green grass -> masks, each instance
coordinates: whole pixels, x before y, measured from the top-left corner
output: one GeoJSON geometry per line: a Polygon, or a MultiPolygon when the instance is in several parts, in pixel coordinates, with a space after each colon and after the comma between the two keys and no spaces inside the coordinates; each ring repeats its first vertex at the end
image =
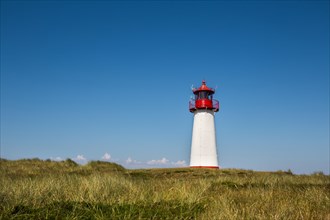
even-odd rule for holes
{"type": "Polygon", "coordinates": [[[249,170],[226,169],[218,170],[181,168],[128,170],[117,164],[98,161],[94,161],[82,166],[71,160],[56,162],[48,160],[30,159],[11,161],[1,159],[0,164],[0,219],[206,219],[330,219],[330,177],[317,172],[313,175],[294,175],[290,171],[264,172],[257,172],[249,170]]]}

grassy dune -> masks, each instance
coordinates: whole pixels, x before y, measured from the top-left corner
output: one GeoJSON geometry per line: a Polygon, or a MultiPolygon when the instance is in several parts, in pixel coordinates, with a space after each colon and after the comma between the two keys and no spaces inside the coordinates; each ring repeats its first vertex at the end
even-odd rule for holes
{"type": "Polygon", "coordinates": [[[82,166],[70,160],[60,162],[44,161],[37,159],[28,159],[15,161],[0,160],[0,219],[172,219],[268,219],[330,219],[330,177],[322,174],[314,175],[294,175],[289,172],[256,172],[248,170],[216,170],[183,168],[173,169],[155,169],[127,170],[118,164],[95,161],[82,166]]]}

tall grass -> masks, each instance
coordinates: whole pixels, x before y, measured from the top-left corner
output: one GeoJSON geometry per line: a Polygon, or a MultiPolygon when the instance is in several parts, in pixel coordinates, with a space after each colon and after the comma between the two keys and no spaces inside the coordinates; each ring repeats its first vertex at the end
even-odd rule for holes
{"type": "Polygon", "coordinates": [[[0,160],[0,219],[123,219],[330,219],[330,177],[325,175],[294,175],[289,172],[257,172],[245,170],[215,170],[182,168],[178,169],[161,169],[127,170],[117,164],[95,161],[83,166],[77,164],[70,160],[59,162],[30,159],[31,160],[8,161],[0,160]]]}

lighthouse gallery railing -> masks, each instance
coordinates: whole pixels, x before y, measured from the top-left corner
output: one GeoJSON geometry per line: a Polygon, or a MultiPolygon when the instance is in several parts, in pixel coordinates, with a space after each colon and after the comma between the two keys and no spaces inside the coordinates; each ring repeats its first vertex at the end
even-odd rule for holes
{"type": "MultiPolygon", "coordinates": [[[[219,106],[220,108],[219,102],[218,100],[214,99],[212,99],[212,108],[215,112],[219,111],[219,106]]],[[[195,105],[196,101],[195,99],[191,99],[189,102],[189,110],[192,112],[196,110],[196,106],[195,105]]]]}

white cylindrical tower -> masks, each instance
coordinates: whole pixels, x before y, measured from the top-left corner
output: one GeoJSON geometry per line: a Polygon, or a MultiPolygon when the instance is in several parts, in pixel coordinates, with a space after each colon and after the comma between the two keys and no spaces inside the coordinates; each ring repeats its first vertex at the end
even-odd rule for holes
{"type": "Polygon", "coordinates": [[[214,112],[217,112],[219,109],[219,102],[213,99],[214,89],[207,87],[204,80],[201,87],[197,89],[193,89],[193,93],[195,94],[195,99],[190,100],[189,107],[190,112],[194,113],[194,118],[192,134],[191,152],[190,163],[190,167],[199,168],[219,168],[218,164],[216,138],[214,118],[214,112]]]}

